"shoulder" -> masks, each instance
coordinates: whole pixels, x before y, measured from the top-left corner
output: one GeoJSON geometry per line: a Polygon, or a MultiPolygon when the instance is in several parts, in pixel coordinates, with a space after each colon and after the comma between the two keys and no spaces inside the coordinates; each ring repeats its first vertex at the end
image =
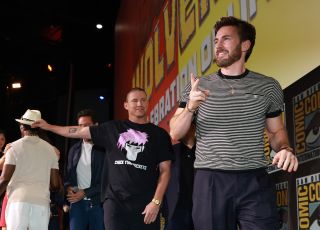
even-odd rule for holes
{"type": "Polygon", "coordinates": [[[168,134],[168,132],[163,128],[152,123],[147,124],[154,130],[162,134],[168,134]]]}
{"type": "Polygon", "coordinates": [[[275,78],[258,73],[257,72],[249,71],[248,78],[252,85],[258,89],[258,88],[267,94],[269,93],[273,94],[272,93],[282,94],[282,88],[280,84],[275,78]]]}
{"type": "Polygon", "coordinates": [[[108,130],[112,127],[115,126],[116,122],[117,121],[106,121],[108,122],[104,122],[98,125],[94,125],[89,127],[90,132],[93,131],[97,130],[101,131],[104,130],[108,130]]]}
{"type": "Polygon", "coordinates": [[[17,148],[22,147],[22,146],[25,141],[25,139],[23,138],[21,138],[11,143],[10,144],[10,149],[12,149],[13,150],[17,148]]]}
{"type": "Polygon", "coordinates": [[[201,80],[199,81],[209,82],[217,80],[219,78],[218,76],[218,72],[216,72],[206,75],[196,77],[196,79],[198,78],[201,80]]]}
{"type": "Polygon", "coordinates": [[[60,150],[54,146],[52,144],[53,149],[55,154],[59,161],[60,157],[60,154],[61,156],[60,151],[60,150]]]}
{"type": "Polygon", "coordinates": [[[249,77],[253,79],[255,79],[259,81],[262,81],[266,83],[275,84],[279,84],[279,82],[273,77],[269,76],[256,72],[249,70],[248,78],[249,77]]]}

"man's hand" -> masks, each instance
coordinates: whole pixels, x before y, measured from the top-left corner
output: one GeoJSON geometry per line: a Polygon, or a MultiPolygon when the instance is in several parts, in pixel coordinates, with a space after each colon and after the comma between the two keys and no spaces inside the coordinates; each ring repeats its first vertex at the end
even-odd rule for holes
{"type": "Polygon", "coordinates": [[[65,204],[63,206],[63,211],[66,213],[68,213],[70,209],[70,206],[65,204]]]}
{"type": "Polygon", "coordinates": [[[159,212],[160,206],[161,205],[158,205],[152,202],[150,202],[145,208],[143,212],[141,213],[145,215],[144,219],[144,223],[147,224],[149,224],[155,221],[159,212]]]}
{"type": "Polygon", "coordinates": [[[33,128],[38,128],[38,127],[42,129],[47,130],[47,129],[49,125],[45,120],[41,119],[39,120],[38,120],[32,123],[31,126],[33,128]]]}
{"type": "Polygon", "coordinates": [[[189,95],[189,101],[187,105],[187,109],[190,111],[194,111],[197,110],[201,102],[205,101],[207,98],[209,94],[209,91],[207,90],[202,90],[198,87],[200,79],[195,79],[195,77],[193,73],[192,72],[190,77],[191,79],[191,89],[189,95]]]}
{"type": "Polygon", "coordinates": [[[75,203],[81,200],[85,197],[85,193],[83,189],[79,189],[78,191],[74,192],[72,189],[72,187],[68,187],[67,190],[67,200],[71,203],[75,203]]]}
{"type": "Polygon", "coordinates": [[[272,163],[273,165],[277,165],[278,168],[282,168],[282,170],[290,172],[295,171],[297,171],[298,167],[298,162],[297,158],[292,152],[287,149],[282,149],[275,155],[272,163]]]}

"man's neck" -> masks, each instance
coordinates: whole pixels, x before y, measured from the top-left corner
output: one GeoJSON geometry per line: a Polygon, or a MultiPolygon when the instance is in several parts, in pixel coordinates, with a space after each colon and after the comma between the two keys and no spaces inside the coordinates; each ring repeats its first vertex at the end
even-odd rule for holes
{"type": "Polygon", "coordinates": [[[232,76],[238,76],[244,73],[246,69],[244,63],[242,61],[238,61],[227,67],[223,67],[221,68],[221,72],[223,75],[232,76]]]}
{"type": "Polygon", "coordinates": [[[140,124],[144,124],[148,123],[148,120],[146,116],[144,117],[139,118],[141,117],[130,117],[130,115],[128,119],[130,119],[128,120],[134,123],[140,124]]]}
{"type": "Polygon", "coordinates": [[[38,136],[38,134],[34,133],[25,133],[24,136],[38,136]]]}

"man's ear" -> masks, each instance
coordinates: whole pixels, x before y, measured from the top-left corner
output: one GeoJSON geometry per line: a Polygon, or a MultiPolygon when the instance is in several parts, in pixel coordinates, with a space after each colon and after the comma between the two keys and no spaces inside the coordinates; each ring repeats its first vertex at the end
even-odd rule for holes
{"type": "Polygon", "coordinates": [[[126,102],[124,102],[124,107],[127,111],[128,109],[128,103],[126,102]]]}
{"type": "Polygon", "coordinates": [[[241,45],[242,52],[245,52],[249,50],[251,46],[251,44],[250,40],[245,40],[247,41],[243,41],[241,45]]]}

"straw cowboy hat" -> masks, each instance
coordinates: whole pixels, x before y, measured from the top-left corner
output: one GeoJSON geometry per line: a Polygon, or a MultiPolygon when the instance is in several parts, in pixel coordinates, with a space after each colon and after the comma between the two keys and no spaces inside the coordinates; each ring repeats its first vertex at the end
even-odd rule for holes
{"type": "Polygon", "coordinates": [[[37,110],[32,110],[28,109],[22,117],[21,119],[14,119],[18,122],[22,124],[30,125],[37,120],[40,120],[41,118],[41,112],[37,110]]]}

